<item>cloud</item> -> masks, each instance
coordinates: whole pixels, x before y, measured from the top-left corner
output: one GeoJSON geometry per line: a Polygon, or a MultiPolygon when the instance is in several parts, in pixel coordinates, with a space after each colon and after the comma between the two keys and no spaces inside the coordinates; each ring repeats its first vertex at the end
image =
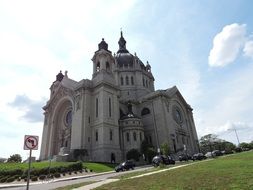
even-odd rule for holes
{"type": "Polygon", "coordinates": [[[253,41],[247,41],[245,44],[243,51],[245,56],[249,57],[253,59],[253,41]]]}
{"type": "Polygon", "coordinates": [[[25,95],[17,95],[14,101],[8,104],[10,106],[14,108],[16,108],[23,111],[24,112],[22,116],[23,119],[29,122],[40,122],[43,120],[42,107],[45,102],[45,100],[36,101],[32,100],[28,97],[25,95]]]}
{"type": "Polygon", "coordinates": [[[246,25],[244,24],[240,25],[236,23],[229,25],[224,26],[222,30],[222,31],[215,36],[213,40],[213,47],[210,52],[209,57],[209,65],[212,67],[220,67],[233,63],[233,62],[237,57],[246,40],[246,25]]]}

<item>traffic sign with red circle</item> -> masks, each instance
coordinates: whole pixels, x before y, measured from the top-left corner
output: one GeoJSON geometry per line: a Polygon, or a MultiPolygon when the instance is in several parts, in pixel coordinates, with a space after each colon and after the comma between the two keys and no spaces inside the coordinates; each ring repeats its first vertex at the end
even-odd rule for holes
{"type": "Polygon", "coordinates": [[[37,136],[29,135],[25,135],[24,140],[24,150],[38,150],[38,143],[39,137],[37,136]]]}

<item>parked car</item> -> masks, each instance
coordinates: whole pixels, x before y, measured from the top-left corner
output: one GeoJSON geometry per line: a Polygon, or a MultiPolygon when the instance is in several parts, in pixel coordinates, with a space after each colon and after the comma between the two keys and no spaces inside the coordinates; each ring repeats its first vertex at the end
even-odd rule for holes
{"type": "Polygon", "coordinates": [[[192,157],[190,155],[186,154],[181,154],[183,155],[179,155],[179,159],[180,163],[182,161],[188,161],[192,159],[192,157]]]}
{"type": "Polygon", "coordinates": [[[192,156],[193,161],[198,160],[202,160],[208,158],[202,153],[197,153],[192,156]]]}
{"type": "Polygon", "coordinates": [[[172,157],[163,155],[158,155],[154,157],[153,157],[152,161],[152,165],[156,167],[159,166],[160,163],[167,165],[171,164],[175,164],[175,161],[172,157]]]}
{"type": "Polygon", "coordinates": [[[213,152],[208,152],[204,155],[208,158],[211,158],[216,156],[211,153],[213,152]]]}
{"type": "Polygon", "coordinates": [[[212,154],[215,156],[222,156],[223,155],[221,151],[219,150],[214,150],[213,152],[212,150],[212,154]]]}
{"type": "Polygon", "coordinates": [[[131,169],[134,170],[135,164],[133,161],[129,160],[128,160],[124,162],[115,167],[115,170],[116,172],[123,171],[131,169]]]}

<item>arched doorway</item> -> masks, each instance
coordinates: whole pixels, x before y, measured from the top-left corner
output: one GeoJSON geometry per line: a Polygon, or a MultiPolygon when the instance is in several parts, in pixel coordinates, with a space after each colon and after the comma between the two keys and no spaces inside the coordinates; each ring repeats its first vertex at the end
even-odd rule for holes
{"type": "Polygon", "coordinates": [[[71,140],[72,117],[73,113],[72,112],[72,104],[70,100],[66,99],[59,103],[55,110],[53,123],[53,146],[52,151],[53,155],[65,154],[69,153],[70,150],[71,140]]]}

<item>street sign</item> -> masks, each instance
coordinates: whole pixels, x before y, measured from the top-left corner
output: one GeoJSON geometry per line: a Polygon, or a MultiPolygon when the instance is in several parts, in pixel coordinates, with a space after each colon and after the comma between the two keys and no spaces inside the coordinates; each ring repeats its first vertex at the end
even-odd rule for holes
{"type": "Polygon", "coordinates": [[[24,150],[38,150],[38,143],[39,137],[37,136],[29,135],[25,135],[24,140],[24,150]]]}

